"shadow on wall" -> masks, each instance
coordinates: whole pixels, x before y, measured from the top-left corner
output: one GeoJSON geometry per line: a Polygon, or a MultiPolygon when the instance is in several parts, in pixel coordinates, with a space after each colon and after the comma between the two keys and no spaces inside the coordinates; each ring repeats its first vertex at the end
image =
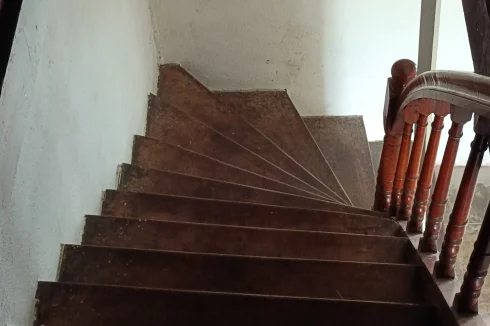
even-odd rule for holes
{"type": "Polygon", "coordinates": [[[152,14],[156,32],[156,40],[162,62],[179,62],[211,89],[288,89],[290,95],[302,115],[364,115],[369,139],[382,139],[383,134],[381,126],[386,84],[392,63],[401,58],[407,57],[413,60],[417,59],[420,0],[404,0],[395,2],[387,0],[357,1],[331,0],[311,0],[304,2],[293,0],[206,0],[191,0],[180,2],[178,6],[171,0],[151,0],[152,14]]]}

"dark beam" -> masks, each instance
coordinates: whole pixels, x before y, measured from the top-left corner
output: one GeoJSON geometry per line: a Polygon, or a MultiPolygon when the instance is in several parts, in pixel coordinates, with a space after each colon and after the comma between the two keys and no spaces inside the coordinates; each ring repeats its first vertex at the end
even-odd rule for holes
{"type": "Polygon", "coordinates": [[[0,90],[3,85],[3,83],[9,60],[12,45],[14,38],[18,20],[19,15],[23,0],[0,0],[0,90]]]}
{"type": "Polygon", "coordinates": [[[475,73],[487,76],[490,76],[490,14],[488,9],[490,8],[490,0],[462,0],[463,7],[469,40],[474,67],[475,73]]]}

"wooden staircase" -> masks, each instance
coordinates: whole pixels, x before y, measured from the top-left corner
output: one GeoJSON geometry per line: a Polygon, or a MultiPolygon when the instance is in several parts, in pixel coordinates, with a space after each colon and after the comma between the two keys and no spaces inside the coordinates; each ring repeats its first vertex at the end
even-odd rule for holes
{"type": "Polygon", "coordinates": [[[40,282],[37,293],[35,325],[390,325],[458,325],[456,319],[422,260],[401,226],[384,213],[372,211],[375,186],[371,157],[361,117],[300,117],[285,91],[211,92],[177,64],[160,67],[158,95],[150,95],[146,136],[135,136],[132,163],[120,166],[118,190],[106,190],[100,216],[87,216],[82,245],[63,245],[57,282],[40,282]]]}

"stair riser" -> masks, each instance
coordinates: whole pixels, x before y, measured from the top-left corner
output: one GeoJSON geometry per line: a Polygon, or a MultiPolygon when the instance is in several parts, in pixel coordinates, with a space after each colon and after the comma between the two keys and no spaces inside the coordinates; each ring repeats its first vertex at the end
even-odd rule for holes
{"type": "Polygon", "coordinates": [[[37,294],[37,319],[34,326],[47,325],[51,326],[122,325],[231,325],[239,326],[302,325],[374,326],[385,325],[410,326],[431,326],[442,325],[437,321],[436,311],[433,307],[337,301],[274,298],[250,296],[240,296],[221,294],[189,293],[104,287],[86,287],[79,285],[40,283],[37,294]]]}
{"type": "Polygon", "coordinates": [[[330,198],[314,188],[305,183],[298,183],[297,188],[250,172],[196,153],[186,150],[180,147],[159,141],[154,139],[136,136],[133,145],[133,150],[132,163],[139,166],[186,174],[256,187],[261,188],[313,197],[330,198]]]}
{"type": "Polygon", "coordinates": [[[168,250],[208,253],[276,257],[354,261],[394,263],[408,263],[417,262],[415,252],[410,250],[409,240],[400,238],[363,236],[331,233],[302,232],[219,226],[215,225],[161,222],[157,225],[151,225],[148,230],[142,220],[141,224],[129,223],[125,225],[115,225],[108,228],[102,224],[87,224],[83,238],[83,244],[119,247],[168,250]]]}
{"type": "Polygon", "coordinates": [[[103,202],[102,215],[157,220],[169,220],[187,222],[193,222],[277,228],[282,229],[293,229],[345,233],[352,233],[374,235],[404,236],[404,232],[396,222],[390,219],[336,212],[306,210],[302,209],[257,205],[241,203],[213,201],[179,197],[164,196],[115,191],[107,191],[103,202]]]}
{"type": "Polygon", "coordinates": [[[319,261],[265,259],[223,256],[203,255],[150,251],[129,250],[80,246],[64,246],[59,281],[65,282],[116,285],[166,289],[173,289],[288,296],[406,303],[428,303],[420,287],[420,267],[391,265],[367,264],[319,261]]]}
{"type": "MultiPolygon", "coordinates": [[[[220,134],[194,119],[191,118],[176,108],[169,105],[163,101],[150,97],[150,106],[148,112],[146,136],[167,142],[232,165],[250,172],[297,187],[314,191],[317,195],[322,193],[307,184],[258,156],[236,143],[220,134]]],[[[152,157],[157,153],[152,152],[152,157]]]]}
{"type": "Polygon", "coordinates": [[[248,188],[237,185],[222,183],[211,180],[206,180],[174,174],[159,170],[149,169],[145,169],[135,166],[123,165],[120,173],[121,177],[120,189],[135,192],[180,196],[239,201],[260,204],[312,209],[330,211],[348,212],[371,215],[377,215],[371,211],[340,204],[331,203],[323,201],[281,193],[258,189],[248,188]]]}

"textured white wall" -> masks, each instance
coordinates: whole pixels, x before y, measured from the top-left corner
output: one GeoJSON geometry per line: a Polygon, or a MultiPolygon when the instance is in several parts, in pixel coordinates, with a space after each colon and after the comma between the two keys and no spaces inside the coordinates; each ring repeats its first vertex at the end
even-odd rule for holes
{"type": "MultiPolygon", "coordinates": [[[[436,68],[439,70],[449,70],[474,71],[469,44],[461,0],[443,0],[441,6],[441,13],[437,62],[436,68]]],[[[470,150],[470,144],[474,137],[473,126],[473,122],[470,122],[465,125],[456,161],[456,165],[466,165],[467,160],[470,150]]],[[[447,141],[447,131],[451,124],[449,118],[446,118],[445,125],[445,130],[441,138],[441,146],[438,153],[438,163],[442,161],[445,145],[447,141]]],[[[490,156],[488,152],[484,158],[484,165],[490,165],[490,156]]]]}
{"type": "Polygon", "coordinates": [[[390,74],[391,65],[400,58],[417,59],[420,8],[421,0],[392,1],[388,0],[310,0],[306,2],[294,0],[188,0],[177,2],[170,0],[150,0],[157,34],[156,39],[161,58],[167,62],[180,62],[209,87],[219,89],[287,88],[300,113],[304,115],[339,115],[360,114],[364,116],[369,138],[374,140],[383,138],[382,115],[387,78],[390,74]]]}
{"type": "Polygon", "coordinates": [[[147,0],[83,0],[77,1],[55,0],[24,0],[10,62],[0,104],[0,325],[31,325],[37,280],[55,280],[60,242],[79,242],[83,224],[83,213],[99,213],[101,190],[115,185],[117,164],[130,159],[132,134],[144,132],[147,94],[154,89],[157,70],[157,58],[147,0]]]}

